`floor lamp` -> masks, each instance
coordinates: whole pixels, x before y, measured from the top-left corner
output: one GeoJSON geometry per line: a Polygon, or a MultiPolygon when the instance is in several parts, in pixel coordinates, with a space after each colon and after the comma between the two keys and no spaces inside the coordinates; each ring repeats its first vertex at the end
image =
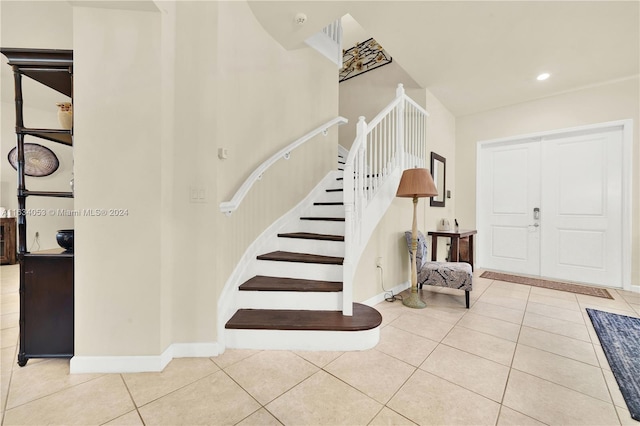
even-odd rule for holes
{"type": "Polygon", "coordinates": [[[396,196],[409,198],[413,198],[412,246],[411,287],[411,294],[407,297],[403,298],[403,304],[407,307],[421,309],[427,306],[418,296],[417,281],[417,263],[416,259],[417,249],[417,208],[418,198],[426,197],[430,197],[438,195],[436,187],[431,175],[427,169],[422,168],[406,169],[402,175],[396,196]]]}

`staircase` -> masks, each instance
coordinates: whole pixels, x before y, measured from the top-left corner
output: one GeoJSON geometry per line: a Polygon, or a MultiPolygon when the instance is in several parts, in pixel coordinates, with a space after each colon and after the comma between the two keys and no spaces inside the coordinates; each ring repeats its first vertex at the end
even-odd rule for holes
{"type": "MultiPolygon", "coordinates": [[[[221,313],[225,347],[236,348],[310,350],[362,350],[376,346],[382,317],[375,309],[353,302],[355,276],[359,262],[367,243],[395,196],[402,171],[409,167],[424,167],[426,162],[426,133],[428,112],[405,94],[403,85],[399,83],[394,99],[368,123],[360,116],[356,125],[356,137],[349,151],[338,145],[337,169],[325,178],[301,203],[266,230],[247,250],[225,286],[218,305],[221,313]]],[[[257,168],[240,188],[231,201],[221,203],[220,210],[230,216],[253,184],[269,166],[282,157],[287,159],[291,150],[333,125],[346,123],[345,117],[337,117],[285,147],[257,168]]]]}
{"type": "MultiPolygon", "coordinates": [[[[238,309],[225,326],[227,347],[237,348],[308,350],[354,350],[365,349],[375,346],[379,338],[379,327],[383,317],[374,309],[363,304],[353,303],[353,316],[345,316],[342,311],[343,289],[342,285],[344,252],[345,213],[343,201],[342,171],[333,172],[335,177],[297,222],[289,225],[285,231],[277,234],[277,250],[256,256],[256,275],[240,285],[237,300],[238,309]]],[[[338,158],[339,163],[345,160],[338,158]]]]}

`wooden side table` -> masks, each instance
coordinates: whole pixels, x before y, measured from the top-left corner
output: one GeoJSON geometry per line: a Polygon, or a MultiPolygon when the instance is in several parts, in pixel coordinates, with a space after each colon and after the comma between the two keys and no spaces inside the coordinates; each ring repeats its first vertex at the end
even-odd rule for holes
{"type": "Polygon", "coordinates": [[[431,231],[427,233],[431,238],[432,261],[437,261],[437,243],[438,237],[445,237],[450,238],[451,244],[451,257],[450,261],[457,262],[459,261],[459,255],[460,239],[468,237],[469,239],[469,263],[473,269],[473,263],[474,255],[473,251],[474,243],[474,235],[477,234],[477,230],[460,230],[456,231],[431,231]]]}

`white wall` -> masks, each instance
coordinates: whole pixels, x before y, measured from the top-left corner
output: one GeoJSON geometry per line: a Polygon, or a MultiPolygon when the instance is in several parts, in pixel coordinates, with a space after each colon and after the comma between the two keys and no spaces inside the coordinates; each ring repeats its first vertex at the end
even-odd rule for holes
{"type": "MultiPolygon", "coordinates": [[[[263,162],[276,152],[303,135],[338,115],[338,87],[336,66],[319,53],[308,47],[288,51],[274,41],[256,20],[250,8],[243,2],[220,2],[219,7],[218,34],[218,108],[215,147],[228,148],[229,158],[222,160],[215,158],[217,198],[216,204],[230,200],[246,178],[263,162]]],[[[331,170],[335,168],[337,157],[337,132],[333,128],[328,137],[316,137],[291,154],[291,159],[278,161],[254,186],[238,209],[229,218],[218,212],[211,218],[216,221],[215,254],[216,275],[212,277],[221,292],[231,273],[247,248],[274,221],[292,208],[331,170]]]]}
{"type": "MultiPolygon", "coordinates": [[[[0,32],[0,47],[48,48],[67,49],[72,48],[73,25],[72,20],[72,9],[68,2],[57,1],[47,2],[35,2],[1,1],[0,6],[1,13],[0,32]]],[[[15,123],[14,88],[13,74],[5,56],[1,56],[0,71],[1,128],[0,137],[0,206],[10,209],[17,209],[17,174],[7,159],[9,152],[16,146],[15,123]]],[[[56,230],[61,229],[73,228],[73,217],[51,214],[50,209],[73,210],[73,200],[44,197],[28,197],[26,204],[27,209],[45,209],[47,216],[27,216],[27,250],[34,251],[58,247],[55,238],[56,230]],[[40,239],[34,238],[37,231],[40,239]]],[[[23,80],[24,122],[27,127],[44,128],[60,128],[57,118],[56,102],[69,101],[67,97],[24,76],[23,80]]],[[[48,177],[26,177],[26,188],[32,190],[68,191],[73,169],[73,151],[71,147],[37,138],[27,136],[24,142],[40,144],[52,150],[60,162],[58,170],[48,177]]]]}
{"type": "MultiPolygon", "coordinates": [[[[216,234],[216,221],[220,215],[217,205],[217,180],[218,166],[216,153],[218,121],[218,36],[219,4],[215,2],[175,2],[169,14],[174,16],[173,29],[163,27],[168,37],[163,40],[163,50],[166,55],[173,44],[173,79],[162,86],[168,98],[163,105],[167,111],[163,126],[173,119],[173,128],[166,131],[170,136],[164,147],[162,178],[165,194],[162,208],[169,210],[170,216],[166,218],[171,240],[165,242],[162,267],[171,278],[171,325],[169,343],[211,343],[216,341],[216,258],[221,242],[216,234]],[[190,191],[195,188],[205,190],[206,200],[197,203],[190,201],[190,191]],[[170,100],[168,90],[173,92],[170,100]]],[[[169,60],[167,67],[172,66],[169,60]]]]}
{"type": "Polygon", "coordinates": [[[458,188],[456,212],[462,224],[476,225],[476,142],[537,132],[625,119],[634,119],[633,150],[633,214],[633,225],[631,230],[632,240],[632,284],[636,285],[640,284],[640,145],[638,128],[640,124],[640,85],[637,77],[578,90],[507,107],[458,118],[456,125],[457,170],[456,179],[458,188]]]}
{"type": "Polygon", "coordinates": [[[124,358],[141,355],[157,359],[173,343],[213,349],[217,340],[217,299],[236,264],[251,242],[272,222],[295,205],[336,164],[336,135],[316,138],[268,171],[231,218],[220,213],[218,204],[229,199],[255,167],[286,144],[337,115],[337,86],[335,66],[310,48],[287,51],[272,40],[257,23],[247,5],[241,2],[180,2],[158,4],[159,12],[106,9],[79,6],[74,8],[74,42],[76,69],[76,207],[80,209],[92,206],[128,208],[129,216],[117,218],[78,218],[76,244],[76,361],[101,356],[124,358]],[[195,203],[189,199],[193,188],[205,190],[205,199],[195,203]],[[228,149],[229,159],[221,160],[217,156],[218,147],[228,149]],[[106,258],[118,263],[114,269],[106,258]]]}
{"type": "Polygon", "coordinates": [[[160,226],[161,204],[161,84],[160,13],[136,12],[85,7],[74,7],[75,175],[76,209],[126,209],[126,216],[77,217],[75,243],[75,352],[77,357],[135,355],[155,355],[163,352],[159,326],[162,314],[160,286],[162,230],[160,226]]]}
{"type": "Polygon", "coordinates": [[[339,130],[339,139],[342,146],[349,149],[353,143],[356,135],[355,124],[360,116],[364,116],[367,122],[371,121],[377,114],[396,97],[396,89],[399,83],[403,84],[407,95],[423,106],[425,101],[425,92],[395,61],[388,64],[339,83],[340,114],[348,119],[350,123],[348,126],[341,126],[339,130]]]}

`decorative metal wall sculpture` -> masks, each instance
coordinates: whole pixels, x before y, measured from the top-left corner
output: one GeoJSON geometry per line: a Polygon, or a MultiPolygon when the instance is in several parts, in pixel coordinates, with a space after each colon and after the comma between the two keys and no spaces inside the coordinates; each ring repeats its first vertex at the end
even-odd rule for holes
{"type": "Polygon", "coordinates": [[[340,70],[339,77],[340,82],[344,81],[371,70],[393,62],[391,57],[372,37],[343,52],[343,68],[340,70]]]}

